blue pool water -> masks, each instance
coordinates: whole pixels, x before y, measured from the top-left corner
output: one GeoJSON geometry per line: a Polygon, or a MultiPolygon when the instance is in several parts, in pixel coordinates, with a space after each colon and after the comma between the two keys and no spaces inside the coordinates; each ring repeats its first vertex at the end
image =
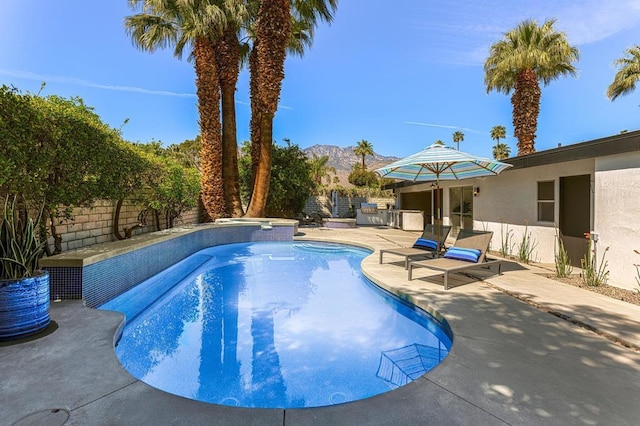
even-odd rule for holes
{"type": "Polygon", "coordinates": [[[116,350],[121,363],[134,377],[164,391],[205,402],[244,407],[289,408],[325,406],[361,399],[392,390],[415,379],[437,365],[449,352],[451,337],[435,319],[423,311],[399,301],[368,281],[361,273],[360,264],[369,251],[349,246],[309,242],[278,243],[231,244],[204,249],[100,307],[125,313],[127,322],[116,350]]]}

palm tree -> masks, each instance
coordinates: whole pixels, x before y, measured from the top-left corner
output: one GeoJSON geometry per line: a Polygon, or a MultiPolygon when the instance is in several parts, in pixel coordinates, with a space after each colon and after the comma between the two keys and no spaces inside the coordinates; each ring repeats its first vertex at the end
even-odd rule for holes
{"type": "Polygon", "coordinates": [[[224,8],[227,24],[223,33],[216,38],[215,43],[216,63],[218,70],[218,74],[221,96],[222,120],[222,167],[226,212],[233,217],[241,217],[243,213],[239,184],[238,157],[238,149],[236,127],[235,94],[240,68],[242,49],[239,37],[241,26],[248,18],[248,12],[242,1],[224,1],[224,8]]]}
{"type": "Polygon", "coordinates": [[[609,86],[607,90],[607,96],[612,102],[618,97],[632,92],[636,87],[636,82],[640,80],[640,45],[635,45],[625,51],[628,56],[615,60],[614,65],[620,68],[614,77],[614,81],[609,86]]]}
{"type": "Polygon", "coordinates": [[[439,140],[437,140],[433,143],[436,145],[440,145],[445,146],[445,143],[441,140],[437,139],[439,140]]]}
{"type": "Polygon", "coordinates": [[[496,141],[496,145],[500,143],[500,139],[502,139],[506,138],[506,129],[505,127],[500,125],[495,125],[491,130],[490,135],[492,139],[496,141]]]}
{"type": "Polygon", "coordinates": [[[183,2],[172,0],[129,0],[129,4],[134,10],[140,5],[142,12],[125,18],[125,28],[135,46],[145,51],[153,51],[158,48],[173,46],[175,56],[180,58],[186,46],[190,46],[195,68],[201,141],[202,191],[202,200],[209,217],[214,219],[226,215],[222,170],[222,145],[220,123],[220,98],[218,74],[215,58],[214,35],[220,33],[226,23],[224,12],[213,1],[183,2]]]}
{"type": "Polygon", "coordinates": [[[368,155],[374,155],[373,147],[371,143],[363,139],[363,140],[359,141],[356,148],[355,147],[354,152],[357,156],[361,156],[362,160],[361,169],[362,171],[366,171],[365,158],[368,155]]]}
{"type": "MultiPolygon", "coordinates": [[[[304,47],[310,45],[313,38],[313,31],[319,20],[331,23],[338,0],[274,0],[272,1],[260,1],[255,14],[255,20],[249,19],[250,25],[248,30],[255,38],[249,56],[251,106],[252,173],[254,177],[254,184],[250,202],[246,215],[252,217],[263,216],[268,194],[271,165],[272,126],[284,75],[284,64],[287,49],[293,45],[292,53],[302,54],[304,47]]],[[[256,2],[249,2],[251,6],[256,6],[256,2]]]]}
{"type": "Polygon", "coordinates": [[[485,77],[484,81],[488,92],[495,90],[509,95],[513,89],[512,97],[514,133],[518,140],[518,156],[535,152],[535,137],[540,105],[540,82],[546,85],[563,75],[576,76],[576,68],[571,64],[579,59],[579,52],[577,48],[570,45],[564,32],[556,32],[553,27],[555,19],[545,21],[540,27],[534,20],[523,21],[516,28],[505,33],[504,38],[491,46],[489,55],[484,65],[485,77]]]}
{"type": "Polygon", "coordinates": [[[493,157],[498,160],[507,159],[510,155],[510,150],[509,146],[503,143],[500,143],[500,139],[506,138],[506,127],[499,125],[495,125],[491,130],[490,137],[497,142],[493,149],[493,157]]]}
{"type": "Polygon", "coordinates": [[[464,135],[461,131],[457,131],[453,133],[452,138],[453,136],[453,141],[457,144],[457,148],[455,149],[459,150],[459,143],[463,141],[464,141],[464,135]]]}
{"type": "Polygon", "coordinates": [[[264,215],[270,182],[273,118],[277,109],[281,86],[284,75],[284,63],[286,56],[286,48],[290,33],[291,20],[290,15],[290,0],[274,0],[272,1],[260,1],[255,27],[256,44],[255,59],[256,63],[255,74],[256,93],[251,95],[257,97],[255,101],[259,112],[258,123],[260,132],[258,158],[254,179],[254,185],[247,213],[248,217],[259,217],[264,215]]]}
{"type": "MultiPolygon", "coordinates": [[[[253,1],[249,3],[251,12],[246,24],[246,31],[253,42],[253,47],[249,50],[247,44],[248,55],[247,60],[250,72],[251,117],[250,122],[251,139],[252,179],[254,179],[258,164],[260,149],[260,119],[261,113],[257,99],[258,66],[257,65],[257,50],[258,41],[255,37],[255,16],[257,13],[258,1],[253,1]]],[[[311,19],[307,21],[292,16],[291,31],[287,47],[287,53],[297,56],[302,57],[306,48],[311,46],[313,39],[313,35],[315,20],[311,19]]],[[[329,21],[333,18],[329,15],[329,21]]],[[[296,4],[301,3],[298,0],[296,4]]]]}
{"type": "Polygon", "coordinates": [[[329,172],[336,174],[336,169],[333,167],[327,165],[330,156],[322,156],[320,157],[313,153],[313,158],[308,160],[311,167],[312,177],[315,182],[319,185],[322,185],[322,180],[325,176],[329,178],[329,183],[331,178],[329,172]]]}
{"type": "Polygon", "coordinates": [[[493,149],[492,154],[493,152],[493,157],[497,160],[502,160],[510,157],[511,152],[510,148],[507,144],[503,143],[497,142],[493,149]]]}

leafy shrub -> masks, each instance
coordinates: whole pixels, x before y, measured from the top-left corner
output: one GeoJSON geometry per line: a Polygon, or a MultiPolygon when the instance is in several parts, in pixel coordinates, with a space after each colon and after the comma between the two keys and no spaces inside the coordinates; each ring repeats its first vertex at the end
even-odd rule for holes
{"type": "MultiPolygon", "coordinates": [[[[287,143],[284,147],[273,144],[272,151],[272,165],[269,189],[265,211],[266,215],[272,217],[284,217],[295,218],[304,208],[307,198],[311,196],[317,185],[312,176],[309,160],[296,144],[287,143]]],[[[252,188],[250,146],[249,142],[245,142],[241,149],[241,156],[239,160],[239,169],[241,197],[245,203],[249,203],[252,188]]]]}
{"type": "Polygon", "coordinates": [[[513,246],[512,237],[513,239],[513,230],[510,230],[508,224],[501,223],[501,247],[499,251],[502,257],[506,257],[510,256],[513,246]]]}
{"type": "Polygon", "coordinates": [[[357,187],[378,187],[378,177],[374,172],[365,170],[359,167],[354,167],[353,171],[349,174],[348,179],[349,182],[357,187]]]}
{"type": "Polygon", "coordinates": [[[523,233],[521,242],[518,249],[518,260],[525,263],[529,263],[532,259],[531,258],[533,252],[537,246],[537,241],[533,240],[531,236],[531,232],[527,232],[529,227],[525,225],[525,229],[523,233]]]}
{"type": "Polygon", "coordinates": [[[608,261],[605,260],[606,253],[609,249],[609,247],[605,248],[599,266],[596,265],[597,261],[596,256],[592,256],[592,241],[589,233],[584,233],[587,240],[587,251],[583,259],[581,259],[581,266],[583,270],[582,278],[585,285],[590,286],[599,286],[607,282],[609,272],[608,269],[608,261]]]}
{"type": "Polygon", "coordinates": [[[561,278],[565,278],[571,275],[573,269],[571,265],[571,261],[569,258],[563,242],[556,229],[556,243],[554,256],[555,260],[555,264],[556,276],[561,278]]]}

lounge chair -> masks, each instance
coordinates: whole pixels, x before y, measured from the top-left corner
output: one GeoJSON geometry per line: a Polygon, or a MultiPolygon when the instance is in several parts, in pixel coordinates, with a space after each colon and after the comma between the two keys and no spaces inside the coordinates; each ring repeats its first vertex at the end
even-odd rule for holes
{"type": "Polygon", "coordinates": [[[302,226],[310,226],[315,225],[315,222],[313,218],[303,211],[298,216],[297,220],[299,221],[299,225],[302,226]]]}
{"type": "Polygon", "coordinates": [[[436,259],[410,261],[408,265],[408,280],[412,280],[412,275],[413,269],[422,267],[444,272],[444,289],[448,291],[448,278],[450,273],[463,272],[471,269],[484,268],[488,268],[492,265],[498,265],[498,274],[501,276],[502,260],[498,259],[488,259],[486,255],[493,233],[490,231],[461,230],[453,246],[446,251],[443,256],[436,259]]]}
{"type": "MultiPolygon", "coordinates": [[[[432,257],[439,254],[437,249],[438,231],[435,225],[427,224],[424,229],[420,238],[418,238],[412,247],[406,247],[386,249],[380,250],[380,259],[379,263],[383,263],[383,254],[386,253],[405,257],[405,269],[407,269],[410,260],[427,256],[432,257]]],[[[439,236],[440,246],[441,250],[444,249],[444,243],[451,229],[451,226],[441,226],[439,236]]]]}

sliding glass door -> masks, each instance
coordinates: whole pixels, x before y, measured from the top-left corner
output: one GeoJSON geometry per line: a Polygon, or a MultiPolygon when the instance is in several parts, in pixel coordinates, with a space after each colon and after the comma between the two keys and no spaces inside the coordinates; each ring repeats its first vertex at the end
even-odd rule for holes
{"type": "Polygon", "coordinates": [[[456,237],[461,229],[473,229],[473,186],[466,186],[464,187],[449,188],[449,205],[450,209],[449,214],[450,222],[452,227],[451,231],[451,235],[456,237]]]}

